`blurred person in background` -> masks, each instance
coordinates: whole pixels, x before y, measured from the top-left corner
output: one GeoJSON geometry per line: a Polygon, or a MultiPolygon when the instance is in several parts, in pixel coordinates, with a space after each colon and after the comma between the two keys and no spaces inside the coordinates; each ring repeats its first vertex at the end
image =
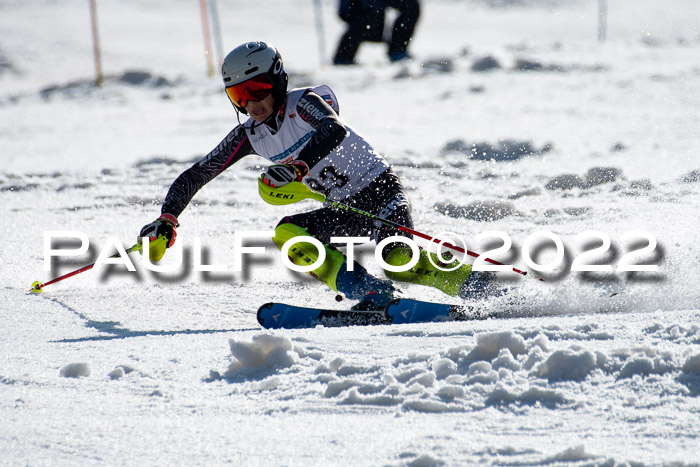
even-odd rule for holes
{"type": "Polygon", "coordinates": [[[340,40],[333,61],[335,65],[349,65],[354,64],[355,56],[362,42],[388,42],[388,56],[390,61],[395,62],[410,58],[407,49],[420,15],[420,5],[418,0],[340,0],[338,13],[341,19],[347,23],[347,28],[340,40]],[[386,14],[386,8],[392,8],[398,10],[399,14],[393,24],[390,37],[385,40],[384,33],[386,14]]]}

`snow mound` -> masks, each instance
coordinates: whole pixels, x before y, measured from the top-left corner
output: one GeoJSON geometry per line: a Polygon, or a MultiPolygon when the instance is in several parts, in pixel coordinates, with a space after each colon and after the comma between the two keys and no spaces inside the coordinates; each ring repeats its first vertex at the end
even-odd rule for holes
{"type": "Polygon", "coordinates": [[[553,149],[551,144],[546,144],[540,148],[536,148],[534,144],[530,141],[519,141],[507,139],[500,140],[496,146],[486,143],[468,143],[459,139],[446,143],[442,150],[443,154],[451,152],[460,152],[475,160],[490,161],[510,161],[517,160],[524,157],[544,154],[549,152],[553,149]]]}
{"type": "Polygon", "coordinates": [[[595,355],[589,351],[583,351],[577,352],[570,349],[564,349],[551,354],[545,362],[538,367],[538,375],[553,380],[575,380],[579,381],[585,379],[593,370],[597,368],[597,360],[595,355]]]}
{"type": "Polygon", "coordinates": [[[417,457],[406,465],[410,467],[434,467],[441,466],[446,464],[445,462],[439,459],[427,454],[422,454],[417,457]]]}
{"type": "Polygon", "coordinates": [[[477,336],[477,344],[473,351],[466,357],[471,360],[491,360],[498,357],[502,349],[507,349],[515,356],[526,353],[525,341],[521,336],[509,331],[504,332],[481,334],[477,336]]]}
{"type": "Polygon", "coordinates": [[[117,367],[109,373],[108,372],[108,376],[112,379],[121,379],[125,374],[123,368],[119,367],[117,367]]]}
{"type": "Polygon", "coordinates": [[[246,369],[260,369],[267,370],[277,368],[288,368],[294,364],[294,358],[290,353],[293,348],[292,343],[288,338],[271,334],[261,334],[253,337],[251,342],[241,342],[230,339],[229,342],[232,354],[236,359],[229,367],[224,376],[229,378],[246,369]]]}
{"type": "Polygon", "coordinates": [[[127,365],[120,365],[116,367],[107,375],[112,379],[120,379],[134,370],[133,368],[127,365]]]}
{"type": "MultiPolygon", "coordinates": [[[[582,385],[594,384],[612,388],[624,379],[668,376],[668,385],[675,387],[674,391],[684,395],[697,393],[694,375],[700,371],[700,354],[680,356],[670,351],[649,347],[601,351],[598,325],[576,326],[567,341],[574,337],[588,346],[572,344],[565,348],[554,348],[546,335],[552,333],[544,329],[534,332],[523,330],[481,333],[474,336],[475,346],[463,345],[432,354],[412,354],[398,358],[390,365],[356,364],[343,358],[330,355],[315,359],[301,359],[300,364],[310,366],[316,382],[325,385],[320,393],[323,398],[341,405],[394,406],[401,410],[425,413],[467,412],[492,407],[507,411],[525,407],[575,407],[585,402],[580,397],[582,385]],[[678,382],[688,388],[677,387],[678,382]]],[[[639,399],[623,401],[629,406],[641,403],[639,399]]]]}
{"type": "Polygon", "coordinates": [[[281,383],[280,378],[276,376],[272,376],[263,380],[259,382],[253,382],[250,387],[250,390],[255,392],[270,391],[276,389],[281,383]]]}
{"type": "Polygon", "coordinates": [[[501,201],[491,201],[485,200],[471,203],[465,206],[450,203],[438,202],[433,207],[434,210],[452,218],[462,218],[484,222],[495,221],[511,216],[516,216],[520,214],[515,208],[512,203],[501,201]]]}
{"type": "Polygon", "coordinates": [[[488,395],[485,400],[485,406],[495,406],[511,404],[528,405],[535,405],[552,406],[565,403],[568,399],[561,392],[540,387],[532,387],[522,391],[518,388],[511,388],[500,382],[488,395]]]}
{"type": "Polygon", "coordinates": [[[85,377],[90,376],[91,372],[90,365],[87,363],[71,363],[61,368],[59,373],[61,377],[74,378],[85,377]]]}
{"type": "Polygon", "coordinates": [[[687,374],[694,373],[700,373],[700,352],[687,358],[683,364],[682,371],[687,374]]]}
{"type": "Polygon", "coordinates": [[[541,464],[567,463],[591,460],[600,457],[586,452],[584,446],[580,445],[578,446],[568,448],[561,452],[553,455],[542,460],[541,464]]]}
{"type": "Polygon", "coordinates": [[[396,405],[402,402],[402,398],[398,398],[388,395],[373,395],[365,396],[360,394],[357,389],[354,388],[350,390],[345,398],[338,403],[341,405],[352,405],[356,404],[376,406],[391,406],[396,405]]]}

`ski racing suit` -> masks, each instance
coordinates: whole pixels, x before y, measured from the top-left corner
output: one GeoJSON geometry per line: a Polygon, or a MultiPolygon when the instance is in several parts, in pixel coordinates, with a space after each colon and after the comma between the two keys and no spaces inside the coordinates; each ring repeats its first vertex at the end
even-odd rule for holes
{"type": "MultiPolygon", "coordinates": [[[[275,115],[262,125],[251,118],[234,128],[219,145],[175,180],[169,190],[161,209],[162,213],[178,217],[200,188],[247,155],[256,154],[275,164],[303,164],[309,169],[301,182],[332,199],[408,227],[413,228],[410,205],[401,182],[384,158],[361,136],[340,118],[336,96],[328,86],[291,90],[275,115]]],[[[298,236],[314,236],[326,246],[326,262],[310,273],[334,290],[354,299],[362,299],[369,293],[378,292],[386,297],[395,290],[390,282],[374,278],[357,262],[349,269],[345,256],[330,244],[331,237],[369,237],[377,243],[392,235],[406,236],[405,232],[366,217],[326,207],[286,217],[277,224],[273,241],[280,248],[288,239],[298,236]]],[[[385,271],[389,278],[435,286],[453,296],[472,271],[468,266],[461,267],[461,273],[444,284],[442,278],[431,283],[431,274],[425,272],[429,265],[426,254],[422,250],[419,265],[406,272],[394,273],[385,271]]],[[[388,264],[403,265],[411,259],[410,251],[401,241],[386,245],[382,254],[388,264]]],[[[300,242],[290,250],[290,259],[297,264],[304,265],[315,262],[319,254],[313,244],[300,242]]]]}

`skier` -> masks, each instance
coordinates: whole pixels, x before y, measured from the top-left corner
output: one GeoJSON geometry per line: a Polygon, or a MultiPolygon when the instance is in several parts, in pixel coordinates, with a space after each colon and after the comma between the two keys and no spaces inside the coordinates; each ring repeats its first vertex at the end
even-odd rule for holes
{"type": "MultiPolygon", "coordinates": [[[[336,95],[325,85],[288,91],[288,77],[278,50],[262,42],[249,42],[236,48],[227,55],[221,67],[226,94],[237,112],[250,117],[236,126],[211,152],[177,177],[171,186],[163,203],[160,217],[142,228],[139,235],[152,241],[163,235],[167,240],[167,248],[175,242],[179,216],[199,189],[247,155],[257,154],[272,162],[258,181],[273,191],[293,181],[301,182],[335,200],[412,228],[411,207],[400,180],[384,158],[363,138],[340,118],[336,95]]],[[[326,260],[310,274],[335,291],[359,302],[355,309],[381,309],[392,299],[397,290],[390,281],[377,278],[356,262],[350,269],[346,256],[330,244],[331,237],[370,237],[376,242],[395,235],[408,235],[396,229],[353,214],[325,207],[311,211],[284,217],[276,227],[273,241],[279,249],[292,237],[313,236],[325,245],[326,260]]],[[[385,272],[388,278],[436,287],[450,295],[466,297],[484,290],[483,276],[472,274],[468,264],[449,272],[438,271],[431,263],[425,250],[421,250],[418,264],[408,272],[385,272]]],[[[385,247],[382,256],[388,265],[399,266],[408,264],[413,254],[404,242],[394,242],[385,247]]],[[[294,245],[290,259],[295,265],[314,264],[319,254],[314,244],[301,242],[294,245]]],[[[440,264],[433,252],[434,263],[440,264]]]]}

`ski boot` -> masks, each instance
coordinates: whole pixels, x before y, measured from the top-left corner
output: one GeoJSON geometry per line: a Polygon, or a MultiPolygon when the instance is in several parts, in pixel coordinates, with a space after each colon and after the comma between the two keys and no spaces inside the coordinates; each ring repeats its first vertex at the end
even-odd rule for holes
{"type": "Polygon", "coordinates": [[[506,290],[500,287],[496,282],[496,277],[494,273],[481,271],[473,271],[467,280],[463,282],[457,294],[457,296],[463,299],[473,299],[477,300],[500,296],[505,294],[506,290]]]}
{"type": "Polygon", "coordinates": [[[397,291],[390,281],[379,279],[368,273],[366,269],[358,263],[354,262],[352,271],[347,271],[347,260],[345,260],[336,278],[337,291],[345,295],[346,298],[355,299],[360,301],[350,309],[363,310],[383,310],[395,297],[394,295],[397,291]]]}

